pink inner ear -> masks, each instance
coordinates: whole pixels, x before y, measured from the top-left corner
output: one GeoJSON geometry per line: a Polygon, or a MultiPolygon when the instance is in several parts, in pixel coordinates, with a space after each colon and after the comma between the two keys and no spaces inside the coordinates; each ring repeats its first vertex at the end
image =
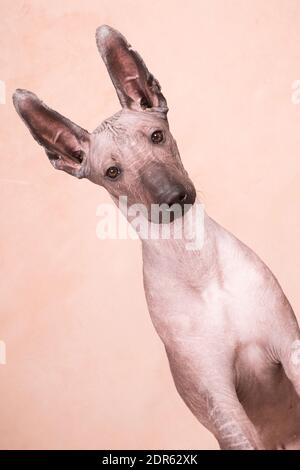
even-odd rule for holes
{"type": "Polygon", "coordinates": [[[44,104],[40,102],[33,102],[25,111],[23,115],[31,130],[46,148],[57,151],[59,153],[70,155],[75,150],[78,148],[78,141],[73,132],[72,125],[67,125],[64,118],[54,111],[48,108],[46,108],[44,104]]]}
{"type": "Polygon", "coordinates": [[[52,154],[57,154],[67,156],[78,163],[78,152],[82,152],[82,144],[89,139],[89,133],[52,109],[48,108],[37,96],[26,90],[17,90],[13,98],[14,103],[17,111],[30,130],[34,138],[52,154]]]}
{"type": "Polygon", "coordinates": [[[113,82],[116,88],[122,106],[127,107],[132,107],[132,104],[139,104],[141,99],[144,95],[148,95],[142,84],[145,84],[145,71],[138,63],[136,59],[133,55],[133,51],[124,48],[124,44],[118,44],[114,44],[110,41],[106,54],[106,64],[113,82]]]}
{"type": "Polygon", "coordinates": [[[141,57],[131,46],[124,37],[119,32],[105,25],[97,29],[96,35],[98,48],[103,59],[106,65],[122,106],[139,110],[154,107],[161,108],[165,113],[168,110],[166,101],[161,92],[160,87],[158,82],[148,70],[141,57]]]}

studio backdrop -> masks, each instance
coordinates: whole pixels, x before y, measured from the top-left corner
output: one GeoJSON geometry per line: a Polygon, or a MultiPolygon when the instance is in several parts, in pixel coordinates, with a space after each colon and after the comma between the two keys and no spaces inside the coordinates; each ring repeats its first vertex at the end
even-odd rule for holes
{"type": "Polygon", "coordinates": [[[107,24],[122,32],[140,53],[151,71],[158,79],[168,102],[170,128],[176,139],[183,162],[208,213],[252,248],[274,272],[300,320],[300,251],[299,190],[300,162],[300,3],[296,0],[241,1],[225,0],[188,0],[182,1],[106,0],[1,0],[0,49],[0,96],[1,286],[0,332],[1,348],[0,381],[0,449],[218,449],[217,441],[195,418],[176,392],[164,348],[151,323],[143,290],[140,240],[127,239],[100,239],[97,232],[99,205],[112,202],[105,189],[54,170],[17,115],[11,98],[16,87],[32,90],[51,107],[90,131],[120,108],[116,94],[96,47],[95,32],[98,25],[107,24]]]}

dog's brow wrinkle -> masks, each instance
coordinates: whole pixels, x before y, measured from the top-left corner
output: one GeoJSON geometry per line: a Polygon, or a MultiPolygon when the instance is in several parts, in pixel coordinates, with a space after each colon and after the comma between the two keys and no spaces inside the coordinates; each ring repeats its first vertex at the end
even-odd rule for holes
{"type": "Polygon", "coordinates": [[[116,113],[111,117],[106,119],[95,129],[93,133],[96,134],[106,131],[107,131],[114,136],[118,136],[120,133],[124,133],[126,132],[126,128],[119,122],[118,121],[120,114],[121,113],[116,113]]]}

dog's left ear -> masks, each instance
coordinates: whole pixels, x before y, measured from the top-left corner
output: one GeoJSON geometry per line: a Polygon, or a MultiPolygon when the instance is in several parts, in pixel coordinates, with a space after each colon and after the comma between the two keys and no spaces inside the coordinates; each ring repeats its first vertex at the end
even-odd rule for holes
{"type": "Polygon", "coordinates": [[[161,92],[159,83],[149,71],[139,54],[132,48],[123,35],[116,30],[104,24],[96,30],[96,39],[98,48],[107,68],[118,95],[122,107],[137,110],[152,109],[160,111],[166,114],[168,109],[166,100],[161,92]]]}
{"type": "Polygon", "coordinates": [[[39,144],[43,146],[51,163],[56,169],[63,170],[72,175],[81,178],[86,177],[86,163],[90,145],[90,135],[88,131],[75,124],[65,117],[48,107],[34,94],[29,91],[18,89],[13,96],[13,103],[18,113],[29,129],[33,137],[39,144]]]}

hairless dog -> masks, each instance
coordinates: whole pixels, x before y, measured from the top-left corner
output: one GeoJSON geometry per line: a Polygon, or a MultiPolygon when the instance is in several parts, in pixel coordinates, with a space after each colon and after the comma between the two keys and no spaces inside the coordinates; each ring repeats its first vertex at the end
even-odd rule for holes
{"type": "MultiPolygon", "coordinates": [[[[300,449],[300,336],[297,321],[290,305],[275,277],[255,253],[204,213],[204,236],[202,249],[186,250],[186,239],[142,239],[144,287],[149,311],[155,328],[164,344],[176,387],[180,395],[191,411],[205,427],[213,433],[222,449],[300,449]]],[[[104,25],[97,29],[96,38],[98,48],[107,68],[123,109],[103,122],[94,132],[90,133],[48,107],[31,92],[19,89],[13,95],[14,105],[35,139],[43,146],[52,165],[79,178],[86,178],[105,188],[118,206],[120,196],[126,196],[129,204],[142,204],[149,209],[152,204],[178,205],[183,209],[180,217],[169,221],[169,226],[173,226],[177,220],[187,220],[186,206],[190,207],[188,214],[194,214],[197,203],[195,188],[182,165],[176,143],[170,132],[167,117],[168,107],[158,82],[148,70],[140,56],[119,32],[108,26],[104,25]]],[[[147,223],[162,227],[149,216],[147,223]]]]}

